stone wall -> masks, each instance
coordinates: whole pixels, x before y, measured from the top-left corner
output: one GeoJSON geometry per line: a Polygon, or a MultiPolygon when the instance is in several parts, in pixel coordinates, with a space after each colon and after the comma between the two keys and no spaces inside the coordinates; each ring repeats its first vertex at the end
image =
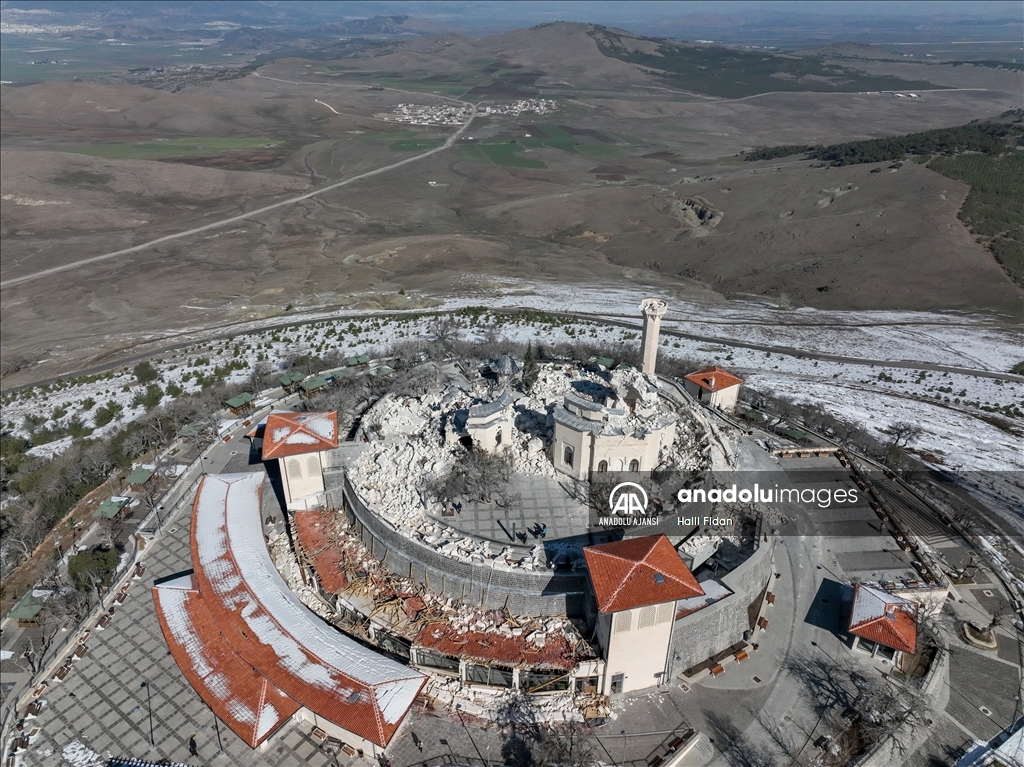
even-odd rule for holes
{"type": "Polygon", "coordinates": [[[483,564],[472,564],[445,557],[429,547],[404,536],[389,523],[364,505],[346,479],[340,486],[328,490],[328,507],[344,510],[354,530],[374,556],[396,575],[412,579],[439,594],[487,609],[507,609],[511,614],[541,616],[558,615],[583,616],[588,581],[585,573],[554,573],[500,570],[483,564]]]}
{"type": "Polygon", "coordinates": [[[757,550],[743,563],[720,580],[733,594],[697,612],[675,621],[669,658],[669,674],[673,676],[701,662],[732,645],[743,640],[743,635],[750,627],[748,609],[753,601],[758,599],[774,574],[774,555],[777,538],[761,542],[757,550]]]}

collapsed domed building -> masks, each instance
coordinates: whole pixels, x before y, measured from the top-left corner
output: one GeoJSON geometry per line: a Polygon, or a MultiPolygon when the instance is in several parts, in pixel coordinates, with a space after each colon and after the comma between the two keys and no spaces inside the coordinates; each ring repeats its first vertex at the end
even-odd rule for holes
{"type": "MultiPolygon", "coordinates": [[[[465,712],[488,717],[511,692],[529,694],[556,716],[604,716],[612,696],[668,683],[682,673],[715,673],[728,658],[741,660],[767,622],[762,614],[772,601],[773,545],[754,531],[660,530],[599,521],[606,476],[672,476],[705,483],[717,461],[714,425],[678,382],[656,376],[657,324],[665,312],[664,302],[644,302],[644,369],[595,361],[553,360],[538,364],[524,383],[522,366],[507,355],[479,367],[460,360],[420,362],[434,383],[413,394],[386,393],[363,413],[351,439],[339,441],[336,414],[310,414],[264,425],[264,452],[278,450],[287,499],[285,516],[264,526],[270,555],[296,600],[328,624],[417,673],[400,683],[441,705],[460,704],[465,712]],[[299,499],[299,472],[311,494],[299,499]],[[300,467],[288,465],[297,453],[304,457],[300,467]],[[321,477],[308,478],[316,462],[321,477]]],[[[389,728],[344,736],[370,746],[386,746],[405,712],[390,708],[389,728]]],[[[328,729],[321,712],[283,677],[276,687],[324,730],[328,729]]],[[[371,688],[355,667],[344,677],[371,688]]],[[[657,506],[674,515],[668,494],[657,506]]],[[[387,679],[406,679],[389,665],[387,679]]],[[[261,673],[276,681],[273,668],[261,673]]]]}

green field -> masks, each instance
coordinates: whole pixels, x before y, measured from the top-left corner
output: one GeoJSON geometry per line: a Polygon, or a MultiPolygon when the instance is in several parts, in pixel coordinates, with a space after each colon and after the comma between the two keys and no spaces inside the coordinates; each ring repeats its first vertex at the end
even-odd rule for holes
{"type": "Polygon", "coordinates": [[[401,139],[390,144],[389,151],[421,151],[435,148],[440,146],[446,141],[442,138],[420,138],[418,139],[401,139]]]}
{"type": "Polygon", "coordinates": [[[436,129],[423,128],[421,129],[409,129],[390,131],[384,131],[373,133],[369,133],[359,136],[359,141],[366,141],[374,143],[385,143],[390,144],[402,141],[431,141],[437,139],[443,141],[444,139],[439,137],[436,129]]]}
{"type": "Polygon", "coordinates": [[[599,144],[580,144],[575,147],[575,151],[582,156],[595,159],[615,158],[622,157],[630,153],[627,148],[615,145],[599,144]]]}
{"type": "Polygon", "coordinates": [[[485,164],[490,162],[490,158],[482,152],[478,146],[474,145],[462,145],[457,148],[456,152],[460,159],[476,163],[485,164]]]}
{"type": "Polygon", "coordinates": [[[554,149],[578,156],[599,160],[623,157],[631,154],[631,148],[645,143],[633,137],[602,131],[601,134],[617,143],[604,143],[597,137],[583,133],[574,135],[553,124],[541,123],[535,125],[544,135],[517,136],[513,137],[508,133],[484,140],[480,144],[459,146],[457,153],[461,159],[478,163],[492,162],[496,164],[513,167],[546,168],[546,164],[539,160],[523,157],[518,154],[525,149],[554,149]]]}
{"type": "Polygon", "coordinates": [[[521,145],[505,143],[501,144],[482,144],[477,146],[493,162],[498,165],[514,167],[543,169],[547,168],[545,163],[527,158],[519,157],[516,153],[524,149],[521,145]]]}
{"type": "Polygon", "coordinates": [[[196,157],[215,157],[227,151],[276,147],[284,143],[265,137],[199,137],[193,138],[158,139],[150,141],[133,143],[105,144],[69,147],[66,151],[111,159],[128,159],[157,160],[196,157]]]}

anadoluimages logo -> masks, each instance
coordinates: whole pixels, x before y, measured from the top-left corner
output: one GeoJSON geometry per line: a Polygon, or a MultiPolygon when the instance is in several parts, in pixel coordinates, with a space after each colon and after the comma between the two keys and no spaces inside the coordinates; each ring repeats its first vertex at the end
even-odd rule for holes
{"type": "Polygon", "coordinates": [[[614,487],[609,496],[609,508],[613,514],[626,516],[643,515],[647,514],[648,497],[646,491],[639,484],[632,482],[623,482],[614,487]]]}

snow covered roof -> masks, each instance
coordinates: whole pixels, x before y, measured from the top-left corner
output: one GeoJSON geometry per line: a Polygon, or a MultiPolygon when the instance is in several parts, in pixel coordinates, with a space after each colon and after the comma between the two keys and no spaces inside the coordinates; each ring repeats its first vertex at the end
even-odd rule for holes
{"type": "Polygon", "coordinates": [[[288,587],[272,561],[265,542],[261,518],[261,506],[264,472],[241,474],[209,475],[202,480],[193,507],[192,534],[192,558],[197,586],[220,632],[241,658],[286,695],[314,713],[383,747],[389,742],[425,681],[424,675],[361,645],[325,622],[307,608],[288,587]]]}
{"type": "Polygon", "coordinates": [[[600,433],[605,425],[601,422],[588,420],[572,413],[564,408],[556,407],[553,412],[555,422],[566,426],[575,431],[582,432],[600,433]]]}
{"type": "Polygon", "coordinates": [[[469,417],[474,419],[487,418],[501,412],[514,403],[511,395],[507,392],[503,391],[499,397],[488,403],[481,403],[474,405],[469,408],[469,417]]]}
{"type": "Polygon", "coordinates": [[[743,379],[717,366],[712,366],[684,376],[686,379],[696,384],[707,391],[714,392],[720,391],[742,383],[743,379]]]}
{"type": "Polygon", "coordinates": [[[677,611],[676,615],[677,619],[698,611],[730,595],[732,592],[722,584],[713,580],[706,580],[699,583],[705,595],[678,600],[676,607],[677,611]]]}
{"type": "Polygon", "coordinates": [[[300,704],[290,698],[247,663],[227,642],[190,574],[152,587],[161,628],[175,661],[190,684],[221,720],[250,747],[255,748],[300,708],[300,704]]]}
{"type": "Polygon", "coordinates": [[[563,398],[566,409],[570,407],[570,405],[575,406],[582,410],[592,412],[601,412],[605,409],[604,406],[570,391],[565,393],[563,398]]]}
{"type": "Polygon", "coordinates": [[[607,613],[700,596],[706,594],[665,535],[652,535],[585,547],[584,553],[600,611],[607,613]]]}
{"type": "Polygon", "coordinates": [[[519,370],[519,364],[505,353],[494,360],[489,365],[490,369],[497,375],[508,376],[512,375],[519,370]]]}
{"type": "Polygon", "coordinates": [[[858,583],[855,587],[849,627],[849,631],[856,635],[907,653],[914,653],[916,648],[917,626],[917,605],[909,600],[884,591],[858,583]]]}
{"type": "Polygon", "coordinates": [[[263,434],[264,438],[262,456],[264,460],[337,448],[338,442],[338,428],[337,413],[332,411],[315,413],[277,412],[269,414],[263,434]]]}

